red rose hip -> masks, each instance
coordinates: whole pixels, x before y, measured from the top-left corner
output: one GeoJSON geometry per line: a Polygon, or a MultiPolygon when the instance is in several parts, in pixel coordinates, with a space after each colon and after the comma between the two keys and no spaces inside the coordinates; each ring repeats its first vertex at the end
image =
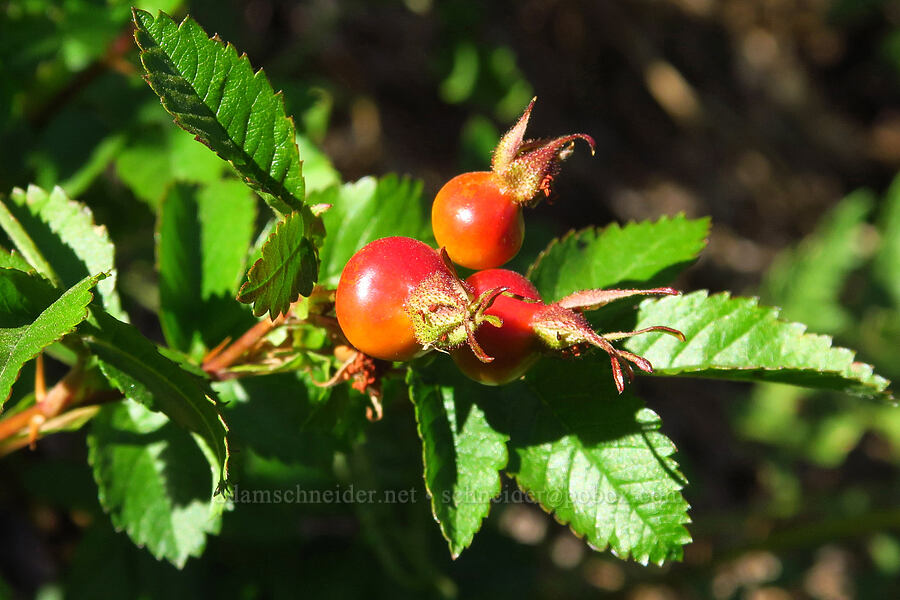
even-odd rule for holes
{"type": "Polygon", "coordinates": [[[472,172],[456,176],[443,186],[436,196],[432,208],[432,228],[438,245],[445,247],[453,262],[471,269],[486,269],[503,265],[516,255],[521,247],[524,237],[524,221],[521,208],[501,190],[499,178],[493,172],[472,172]]]}
{"type": "Polygon", "coordinates": [[[518,253],[524,237],[523,207],[535,206],[542,196],[549,196],[552,183],[560,168],[560,163],[571,154],[576,140],[581,139],[588,143],[593,153],[594,140],[586,134],[573,134],[549,140],[524,140],[524,135],[535,100],[533,99],[515,126],[503,136],[494,152],[490,171],[464,173],[453,178],[440,189],[435,198],[432,209],[432,228],[439,246],[444,247],[452,261],[471,269],[489,269],[502,266],[518,253]]]}
{"type": "Polygon", "coordinates": [[[389,237],[373,241],[357,252],[345,266],[336,292],[335,309],[342,331],[352,345],[367,355],[385,360],[408,361],[423,351],[423,346],[417,341],[414,326],[405,308],[406,299],[421,283],[434,273],[447,270],[438,251],[421,242],[406,237],[389,237]]]}
{"type": "Polygon", "coordinates": [[[539,293],[529,281],[517,273],[503,269],[491,269],[475,273],[466,280],[476,295],[500,287],[507,288],[508,292],[528,300],[499,295],[485,312],[489,316],[497,317],[502,320],[502,327],[496,327],[488,323],[482,324],[475,333],[477,341],[486,354],[493,357],[493,361],[486,363],[478,359],[467,346],[450,351],[454,361],[465,375],[474,380],[487,385],[500,385],[508,383],[522,376],[539,356],[540,344],[531,327],[531,322],[536,312],[543,307],[539,293]]]}

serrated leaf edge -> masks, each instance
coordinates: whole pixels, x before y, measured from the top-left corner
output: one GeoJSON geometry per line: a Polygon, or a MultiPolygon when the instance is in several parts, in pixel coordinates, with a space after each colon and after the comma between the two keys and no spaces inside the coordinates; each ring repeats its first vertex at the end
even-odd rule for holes
{"type": "MultiPolygon", "coordinates": [[[[113,281],[109,294],[109,302],[113,305],[105,308],[115,310],[121,316],[125,315],[120,306],[120,301],[115,286],[117,279],[117,270],[114,264],[115,248],[105,224],[97,223],[92,210],[88,205],[73,198],[61,186],[56,185],[49,191],[35,184],[29,184],[26,190],[18,187],[13,188],[11,195],[22,194],[26,204],[30,205],[35,202],[30,198],[34,192],[46,194],[49,200],[54,194],[59,194],[64,202],[72,206],[79,212],[81,216],[86,218],[90,228],[101,240],[112,248],[113,263],[110,269],[102,272],[101,280],[109,278],[113,281]]],[[[107,299],[103,293],[98,290],[105,307],[107,299]]],[[[78,260],[87,267],[85,260],[78,255],[78,260]]],[[[71,245],[63,240],[66,246],[73,249],[71,245]]],[[[42,219],[45,224],[48,223],[42,219]]]]}
{"type": "MultiPolygon", "coordinates": [[[[6,219],[11,227],[17,230],[15,238],[11,233],[8,236],[23,258],[43,277],[56,287],[61,285],[58,276],[37,247],[32,239],[6,205],[5,200],[0,200],[0,221],[6,219]]],[[[0,225],[0,229],[6,230],[6,226],[0,225]]],[[[14,192],[22,188],[14,188],[14,192]]]]}
{"type": "MultiPolygon", "coordinates": [[[[90,297],[85,307],[83,315],[75,325],[63,332],[51,342],[43,347],[45,348],[57,342],[77,329],[78,325],[86,319],[90,311],[89,304],[94,301],[95,296],[92,290],[98,281],[104,278],[106,275],[102,273],[85,278],[83,281],[89,279],[93,282],[86,292],[90,297]]],[[[0,399],[0,413],[2,413],[5,405],[12,393],[12,389],[14,385],[18,380],[21,373],[21,367],[12,381],[10,389],[6,396],[0,399]]],[[[66,290],[52,303],[41,312],[32,324],[49,310],[53,305],[64,297],[80,284],[77,284],[66,290]]],[[[23,366],[29,361],[35,358],[43,349],[36,352],[24,361],[23,366]]],[[[8,362],[4,362],[0,367],[0,372],[7,367],[8,362]]],[[[12,351],[17,347],[19,340],[13,347],[12,351]]]]}
{"type": "MultiPolygon", "coordinates": [[[[442,536],[448,544],[452,559],[456,560],[466,548],[473,543],[476,531],[463,543],[458,548],[446,533],[442,522],[438,515],[436,496],[431,489],[424,468],[422,478],[427,492],[431,500],[430,504],[433,518],[438,524],[442,536]]],[[[409,391],[410,400],[414,407],[414,414],[419,438],[422,443],[422,454],[423,468],[427,463],[425,440],[422,431],[422,426],[417,405],[417,399],[413,393],[416,374],[410,368],[407,372],[406,381],[409,391]]],[[[498,468],[497,483],[492,498],[500,494],[502,490],[502,482],[499,473],[504,472],[508,464],[510,452],[508,447],[509,437],[503,443],[504,453],[504,465],[498,468]]],[[[490,514],[493,502],[489,501],[487,505],[487,509],[481,518],[480,523],[484,522],[490,514]]],[[[458,449],[454,437],[454,453],[458,454],[458,449]]],[[[419,385],[429,385],[419,379],[419,385]]]]}
{"type": "MultiPolygon", "coordinates": [[[[215,407],[218,420],[222,424],[225,434],[222,438],[224,454],[219,477],[219,488],[223,489],[229,485],[229,474],[230,452],[228,436],[229,429],[219,409],[220,404],[215,397],[208,392],[206,387],[198,383],[198,387],[205,397],[207,401],[215,407]]],[[[176,396],[187,398],[179,387],[172,384],[169,380],[151,366],[142,363],[146,369],[150,371],[167,384],[171,389],[176,390],[176,396]]],[[[210,439],[217,439],[218,437],[210,426],[197,407],[189,399],[184,403],[202,418],[198,420],[202,422],[210,435],[210,439]]],[[[110,347],[105,341],[93,335],[85,335],[84,339],[86,343],[110,347]]],[[[179,364],[164,356],[156,350],[161,358],[168,361],[191,377],[196,378],[195,375],[183,369],[179,364]]],[[[154,412],[166,415],[163,411],[154,410],[139,402],[137,403],[154,412]]],[[[126,390],[121,390],[124,394],[128,397],[126,390]]],[[[119,388],[113,384],[113,387],[119,388]]]]}
{"type": "Polygon", "coordinates": [[[679,212],[674,215],[663,215],[655,221],[640,221],[630,220],[622,224],[614,222],[602,227],[592,226],[580,229],[571,229],[561,236],[552,239],[549,243],[538,255],[526,271],[525,275],[527,279],[531,280],[534,273],[548,254],[557,246],[573,237],[577,238],[592,233],[598,238],[612,230],[624,231],[630,227],[651,226],[674,222],[680,219],[686,223],[706,221],[706,232],[702,243],[697,251],[698,256],[708,244],[711,227],[711,217],[704,217],[697,219],[689,219],[684,212],[679,212]]]}
{"type": "MultiPolygon", "coordinates": [[[[609,540],[601,547],[594,544],[587,538],[587,534],[575,530],[571,522],[565,519],[554,510],[538,500],[521,482],[517,473],[509,474],[515,481],[520,490],[543,510],[547,514],[552,516],[556,522],[567,527],[577,538],[582,540],[592,549],[596,551],[603,551],[609,549],[612,554],[622,560],[626,560],[630,557],[640,564],[645,566],[649,563],[650,553],[636,555],[630,549],[626,552],[620,553],[613,548],[609,540]]],[[[564,426],[567,432],[567,437],[578,439],[578,434],[571,431],[567,422],[557,416],[558,422],[564,426]]],[[[685,505],[685,520],[679,523],[683,526],[692,522],[691,517],[686,513],[692,508],[682,494],[685,505]]],[[[676,483],[675,491],[683,490],[685,478],[682,473],[676,469],[675,473],[681,478],[676,483]]],[[[677,448],[670,438],[666,437],[667,441],[671,444],[671,452],[662,457],[670,457],[677,453],[677,448]]],[[[692,542],[692,537],[687,527],[682,527],[687,537],[682,546],[692,542]]],[[[668,557],[664,557],[654,563],[662,567],[668,557]]],[[[661,458],[652,446],[648,445],[656,458],[661,462],[661,458]]],[[[579,440],[579,448],[582,454],[586,454],[583,447],[579,440]]],[[[535,392],[536,396],[546,405],[541,395],[535,392]]],[[[651,412],[659,420],[658,414],[649,409],[644,409],[651,412]]],[[[664,465],[664,470],[671,471],[671,467],[664,465]]],[[[681,560],[680,556],[676,556],[671,560],[681,560]]],[[[611,486],[617,489],[619,486],[614,485],[610,482],[611,486]]],[[[547,407],[556,414],[552,407],[547,407]]],[[[641,521],[646,523],[642,515],[641,521]]],[[[603,476],[609,480],[608,475],[603,476]]],[[[592,459],[591,464],[595,464],[592,459]]]]}
{"type": "MultiPolygon", "coordinates": [[[[724,371],[764,371],[768,372],[793,371],[834,375],[855,381],[860,385],[872,388],[877,391],[879,396],[892,400],[894,395],[888,388],[892,382],[877,374],[873,366],[869,364],[853,360],[850,367],[856,370],[862,369],[878,380],[878,382],[866,382],[853,375],[843,371],[798,368],[786,366],[778,367],[771,367],[747,365],[739,367],[715,365],[699,367],[691,371],[691,367],[676,367],[670,370],[662,368],[654,376],[678,376],[682,373],[688,373],[711,370],[724,371]],[[879,388],[878,384],[883,382],[885,387],[879,388]]],[[[832,335],[811,333],[806,325],[800,322],[787,320],[780,317],[781,307],[761,304],[758,296],[734,296],[728,291],[709,294],[708,290],[697,290],[681,298],[702,294],[706,298],[722,297],[727,300],[747,300],[751,302],[750,307],[771,311],[772,318],[780,323],[794,326],[797,331],[797,337],[809,337],[827,342],[829,349],[849,353],[851,359],[855,359],[857,353],[853,350],[845,347],[835,345],[832,335]]],[[[639,310],[646,304],[667,301],[663,299],[646,299],[639,306],[639,310]]]]}
{"type": "MultiPolygon", "coordinates": [[[[273,197],[275,202],[284,206],[272,208],[284,215],[299,210],[305,205],[304,198],[298,198],[284,187],[283,182],[275,180],[266,170],[264,181],[256,182],[250,178],[241,175],[241,180],[255,190],[273,197]],[[263,184],[269,184],[271,180],[277,184],[277,194],[273,194],[267,189],[263,188],[263,184]],[[297,202],[295,206],[283,199],[284,197],[297,202]]],[[[135,42],[140,50],[142,66],[145,72],[144,79],[157,95],[166,111],[173,117],[174,121],[179,127],[195,136],[195,140],[203,144],[232,166],[239,173],[233,161],[223,156],[210,146],[208,142],[201,137],[201,133],[186,125],[175,112],[171,110],[163,96],[150,81],[149,74],[143,60],[143,55],[150,51],[141,46],[137,35],[139,30],[149,34],[138,22],[138,14],[142,13],[154,18],[151,12],[132,7],[133,21],[135,25],[135,42]]],[[[188,15],[179,23],[164,11],[159,11],[159,15],[163,16],[176,25],[179,31],[187,22],[195,22],[209,40],[216,42],[226,51],[230,51],[237,55],[239,61],[247,61],[254,78],[261,77],[266,79],[263,67],[255,71],[245,51],[238,54],[238,50],[232,43],[223,41],[217,34],[209,38],[205,30],[188,15]]],[[[296,140],[296,125],[292,116],[287,114],[282,91],[275,92],[273,88],[273,94],[281,107],[281,114],[276,117],[287,119],[294,134],[291,143],[297,153],[299,176],[303,182],[302,169],[303,163],[296,140]]],[[[214,120],[235,147],[246,153],[243,147],[235,141],[221,125],[217,119],[214,120]]],[[[252,160],[248,161],[262,171],[264,170],[252,160]]],[[[191,89],[199,96],[192,84],[191,89]]]]}
{"type": "MultiPolygon", "coordinates": [[[[262,290],[273,280],[275,276],[283,271],[286,264],[302,250],[302,246],[299,244],[292,248],[290,253],[272,273],[258,284],[254,285],[253,289],[247,289],[252,283],[256,272],[265,264],[266,250],[275,240],[284,227],[288,226],[291,219],[298,218],[302,219],[303,215],[297,212],[291,212],[278,222],[260,249],[261,257],[255,261],[248,271],[246,281],[241,285],[236,298],[240,303],[253,303],[255,316],[259,317],[268,312],[273,320],[280,314],[286,314],[291,303],[295,301],[292,285],[292,300],[288,301],[287,306],[270,306],[257,314],[256,301],[262,294],[262,290]]],[[[308,241],[308,237],[301,238],[308,241]]],[[[315,246],[311,245],[315,251],[315,246]]],[[[298,291],[297,296],[301,295],[298,291]]]]}
{"type": "MultiPolygon", "coordinates": [[[[88,450],[87,462],[91,468],[92,477],[97,487],[98,499],[104,512],[109,515],[116,532],[125,532],[136,547],[147,550],[155,558],[161,561],[165,560],[170,562],[179,569],[183,568],[189,558],[199,558],[204,553],[208,537],[214,533],[204,528],[204,541],[202,546],[172,560],[166,555],[165,550],[159,547],[155,550],[151,549],[146,541],[138,542],[136,533],[137,523],[132,523],[124,526],[120,524],[118,518],[114,516],[114,507],[110,506],[104,485],[100,478],[96,467],[100,449],[98,445],[91,442],[91,436],[88,436],[87,442],[88,450]]],[[[150,411],[150,409],[138,402],[130,400],[150,411]]],[[[162,474],[158,474],[162,480],[162,474]]],[[[214,501],[210,498],[210,503],[214,501]]]]}

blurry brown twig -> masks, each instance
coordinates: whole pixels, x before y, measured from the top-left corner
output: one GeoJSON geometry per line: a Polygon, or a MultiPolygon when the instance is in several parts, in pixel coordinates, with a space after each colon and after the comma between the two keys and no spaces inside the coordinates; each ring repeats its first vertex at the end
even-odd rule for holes
{"type": "Polygon", "coordinates": [[[54,115],[80,92],[101,75],[109,69],[127,75],[135,74],[134,66],[124,58],[134,47],[133,36],[133,25],[128,25],[110,44],[104,55],[93,62],[86,68],[78,73],[63,87],[50,97],[48,101],[38,107],[28,116],[28,120],[34,127],[39,129],[45,126],[54,115]]]}

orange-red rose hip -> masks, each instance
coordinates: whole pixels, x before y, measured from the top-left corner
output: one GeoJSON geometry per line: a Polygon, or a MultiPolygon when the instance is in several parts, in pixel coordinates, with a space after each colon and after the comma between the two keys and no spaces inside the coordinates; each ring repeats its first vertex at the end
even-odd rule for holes
{"type": "Polygon", "coordinates": [[[389,237],[373,241],[357,252],[345,266],[336,292],[335,309],[342,331],[352,345],[367,355],[385,360],[409,361],[422,351],[422,345],[417,342],[413,324],[405,309],[405,303],[410,293],[427,278],[437,271],[445,271],[446,267],[437,251],[422,242],[406,237],[389,237]]]}
{"type": "Polygon", "coordinates": [[[450,257],[455,263],[471,269],[488,269],[503,265],[516,255],[521,247],[524,236],[524,222],[521,207],[502,191],[500,179],[492,172],[472,172],[458,175],[445,184],[436,196],[432,208],[432,227],[438,246],[445,247],[450,257]]]}
{"type": "Polygon", "coordinates": [[[460,370],[471,379],[487,385],[500,385],[508,383],[522,376],[539,356],[540,344],[531,326],[531,322],[537,312],[544,307],[537,289],[527,279],[515,272],[503,269],[492,269],[474,273],[466,281],[476,294],[498,287],[507,288],[509,292],[533,302],[501,295],[496,298],[486,314],[500,318],[503,324],[499,328],[484,322],[475,333],[477,341],[487,354],[495,359],[487,364],[479,360],[468,347],[462,347],[451,351],[451,355],[460,370]]]}

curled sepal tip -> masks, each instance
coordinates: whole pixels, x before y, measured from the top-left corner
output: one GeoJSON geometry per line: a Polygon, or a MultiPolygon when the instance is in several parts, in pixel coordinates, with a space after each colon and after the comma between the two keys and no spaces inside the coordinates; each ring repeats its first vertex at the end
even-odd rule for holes
{"type": "Polygon", "coordinates": [[[595,149],[595,142],[591,136],[581,133],[567,135],[547,140],[525,140],[524,135],[536,98],[533,98],[517,123],[503,136],[494,152],[492,160],[492,171],[500,180],[505,192],[517,203],[523,205],[533,205],[539,201],[541,191],[545,197],[550,195],[552,181],[559,172],[560,163],[572,153],[575,141],[581,139],[589,144],[593,156],[595,149]]]}
{"type": "Polygon", "coordinates": [[[651,327],[629,332],[614,332],[610,334],[600,334],[594,331],[585,317],[580,313],[572,309],[564,307],[557,303],[549,305],[536,312],[531,324],[532,328],[546,347],[556,351],[566,351],[574,347],[587,344],[600,348],[609,355],[615,384],[619,394],[624,391],[626,377],[631,381],[635,380],[632,364],[646,373],[653,373],[652,364],[645,358],[630,352],[615,348],[611,341],[653,331],[664,332],[675,336],[684,341],[684,336],[680,331],[662,326],[651,327]]]}

